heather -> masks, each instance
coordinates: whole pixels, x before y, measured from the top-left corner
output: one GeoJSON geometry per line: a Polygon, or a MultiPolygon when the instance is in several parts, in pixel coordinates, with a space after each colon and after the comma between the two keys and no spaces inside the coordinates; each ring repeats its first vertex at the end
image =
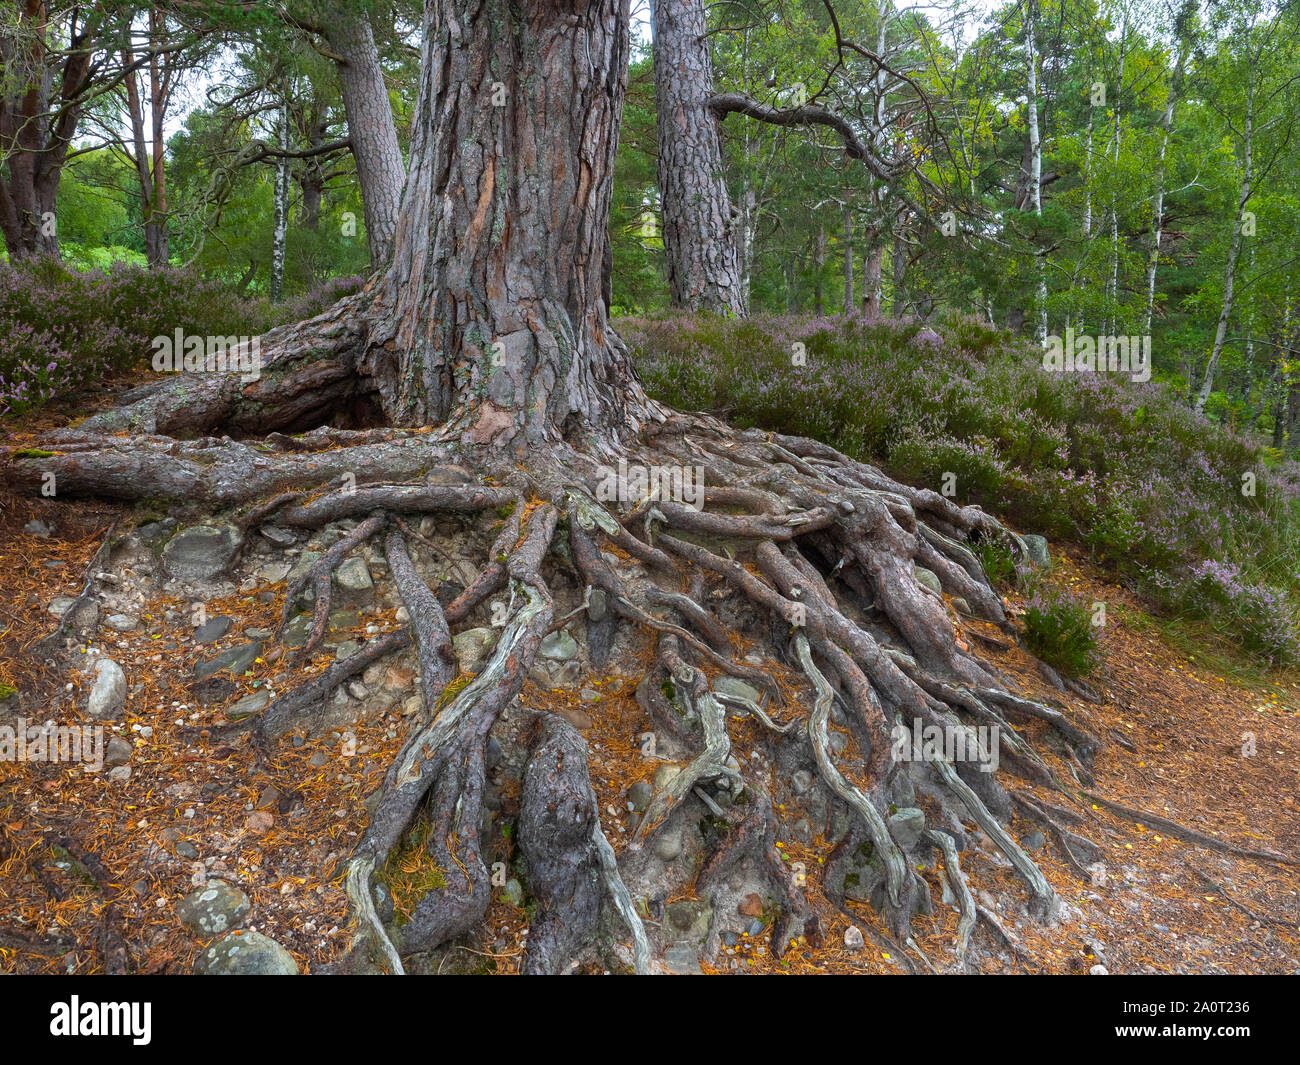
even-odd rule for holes
{"type": "Polygon", "coordinates": [[[359,278],[333,279],[293,300],[275,305],[264,297],[243,297],[222,281],[203,279],[182,268],[152,269],[120,262],[103,269],[77,270],[50,259],[0,265],[0,418],[33,409],[57,396],[93,386],[106,375],[148,367],[153,336],[172,335],[178,327],[186,334],[203,336],[258,335],[279,324],[296,321],[314,314],[359,285],[359,278]]]}
{"type": "Polygon", "coordinates": [[[1135,383],[1122,374],[1050,374],[1033,346],[964,315],[937,320],[761,317],[739,320],[681,316],[623,319],[619,325],[651,394],[677,407],[720,411],[741,425],[816,437],[857,458],[878,463],[899,479],[938,490],[955,474],[955,498],[1007,516],[1026,530],[1078,542],[1168,609],[1206,619],[1265,659],[1278,662],[1294,658],[1296,604],[1300,583],[1300,466],[1279,459],[1253,439],[1212,424],[1186,407],[1159,382],[1135,383]]]}

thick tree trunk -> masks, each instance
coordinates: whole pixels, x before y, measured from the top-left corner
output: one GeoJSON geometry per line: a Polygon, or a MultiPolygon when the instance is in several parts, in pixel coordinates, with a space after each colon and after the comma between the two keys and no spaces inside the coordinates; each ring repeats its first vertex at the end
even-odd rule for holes
{"type": "Polygon", "coordinates": [[[654,0],[652,17],[658,144],[658,181],[663,208],[663,233],[672,306],[721,313],[742,313],[744,304],[730,202],[723,178],[718,122],[707,105],[714,93],[704,0],[654,0]]]}
{"type": "Polygon", "coordinates": [[[322,28],[331,47],[342,59],[337,65],[353,156],[356,163],[372,267],[379,268],[386,262],[391,250],[405,175],[405,170],[390,102],[370,24],[366,17],[352,14],[340,7],[324,15],[322,28]]]}
{"type": "Polygon", "coordinates": [[[640,425],[652,408],[637,382],[629,355],[609,325],[602,293],[614,156],[625,90],[628,49],[628,0],[525,0],[426,0],[422,70],[408,173],[390,267],[374,289],[368,348],[361,364],[391,423],[411,426],[451,421],[473,444],[516,442],[518,450],[587,430],[605,440],[640,425]]]}

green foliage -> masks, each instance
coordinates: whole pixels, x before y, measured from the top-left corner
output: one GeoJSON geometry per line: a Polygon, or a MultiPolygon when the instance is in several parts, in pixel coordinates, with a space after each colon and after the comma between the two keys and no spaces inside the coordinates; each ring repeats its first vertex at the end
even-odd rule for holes
{"type": "Polygon", "coordinates": [[[1094,667],[1097,653],[1097,634],[1088,605],[1070,594],[1059,590],[1041,589],[1029,600],[1023,619],[1026,645],[1035,655],[1063,674],[1076,677],[1087,673],[1094,667]]]}

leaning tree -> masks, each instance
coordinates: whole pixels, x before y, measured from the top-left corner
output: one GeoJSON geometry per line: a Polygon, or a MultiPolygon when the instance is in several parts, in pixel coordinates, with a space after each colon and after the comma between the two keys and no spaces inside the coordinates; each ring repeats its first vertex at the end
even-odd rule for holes
{"type": "MultiPolygon", "coordinates": [[[[830,868],[869,843],[884,872],[880,908],[899,937],[928,893],[886,822],[905,768],[891,759],[889,729],[898,721],[968,731],[972,722],[1002,728],[1002,764],[1024,779],[1051,784],[1055,778],[1010,722],[1045,721],[1084,760],[1095,742],[1053,710],[1010,693],[993,668],[959,640],[942,600],[917,584],[913,565],[928,567],[981,618],[1012,628],[967,542],[1008,533],[980,509],[901,484],[817,441],[735,429],[710,416],[673,411],[646,397],[604,300],[607,216],[628,56],[629,0],[426,0],[416,123],[391,262],[360,291],[316,318],[265,335],[261,378],[186,373],[136,390],[124,405],[49,436],[41,453],[12,462],[15,481],[36,490],[53,473],[59,494],[167,502],[189,514],[225,514],[247,531],[268,522],[308,529],[349,518],[356,524],[286,592],[286,611],[308,584],[316,591],[310,650],[326,630],[332,569],[368,537],[379,537],[411,621],[280,697],[259,717],[237,724],[268,743],[320,710],[331,690],[382,656],[415,648],[426,715],[392,765],[346,873],[357,933],[344,965],[378,964],[400,973],[404,957],[468,932],[484,918],[490,888],[479,839],[488,730],[520,693],[543,637],[560,623],[546,574],[567,570],[618,622],[652,632],[658,649],[648,705],[656,732],[681,744],[683,769],[655,795],[629,844],[617,857],[602,832],[580,733],[547,714],[523,777],[518,836],[538,902],[525,969],[557,972],[590,949],[601,913],[627,925],[637,969],[649,967],[646,930],[629,892],[646,870],[653,841],[676,812],[721,788],[738,796],[694,887],[701,894],[744,862],[781,900],[772,945],[779,954],[794,935],[817,936],[817,921],[774,845],[778,823],[770,781],[736,767],[723,704],[763,722],[775,752],[792,751],[818,767],[825,790],[854,821],[830,868]],[[416,573],[408,516],[441,511],[505,520],[478,577],[445,605],[416,573]],[[417,813],[433,825],[427,848],[447,876],[400,929],[385,927],[374,904],[372,880],[417,813]],[[628,467],[703,466],[707,485],[703,509],[654,496],[606,507],[594,488],[623,459],[628,467]],[[755,700],[715,690],[709,679],[722,671],[779,700],[775,661],[802,674],[812,711],[797,727],[780,726],[755,700]],[[475,677],[458,677],[449,635],[499,594],[510,605],[494,653],[475,677]],[[723,617],[699,591],[707,581],[747,606],[723,617]],[[644,565],[629,582],[610,565],[601,544],[644,565]],[[832,711],[846,721],[854,742],[835,751],[827,733],[832,711]],[[761,653],[737,661],[738,624],[761,653]]],[[[1012,802],[997,775],[938,759],[925,770],[963,818],[978,822],[1027,882],[1033,913],[1053,910],[1053,888],[1002,826],[1012,802]]],[[[950,835],[931,833],[963,902],[962,952],[976,915],[950,835]]],[[[1018,808],[1071,839],[1047,808],[1026,800],[1018,808]]]]}

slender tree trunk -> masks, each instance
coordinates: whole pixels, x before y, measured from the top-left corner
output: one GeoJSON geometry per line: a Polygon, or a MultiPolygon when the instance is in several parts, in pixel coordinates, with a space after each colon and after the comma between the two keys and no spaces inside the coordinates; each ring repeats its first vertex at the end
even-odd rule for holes
{"type": "Polygon", "coordinates": [[[843,257],[844,279],[844,293],[843,312],[845,316],[853,315],[855,308],[854,275],[854,222],[851,207],[846,203],[843,208],[844,224],[843,238],[844,244],[843,257]]]}
{"type": "Polygon", "coordinates": [[[360,366],[393,424],[418,425],[448,422],[474,444],[512,445],[519,455],[544,442],[585,435],[605,440],[636,429],[651,413],[625,347],[610,328],[602,291],[617,134],[627,85],[629,0],[426,0],[420,83],[409,165],[390,266],[374,291],[368,345],[360,366]]]}
{"type": "Polygon", "coordinates": [[[389,97],[371,27],[367,17],[349,12],[342,6],[326,10],[322,27],[331,49],[343,59],[337,65],[352,151],[356,164],[372,268],[382,267],[389,257],[406,174],[389,97]]]}
{"type": "MultiPolygon", "coordinates": [[[[287,155],[281,154],[277,160],[274,193],[274,222],[272,267],[270,285],[270,298],[277,302],[283,298],[287,240],[290,187],[290,167],[287,155]]],[[[287,85],[284,90],[285,102],[281,110],[279,134],[279,146],[282,153],[289,151],[289,112],[287,103],[288,91],[287,85]]]]}
{"type": "Polygon", "coordinates": [[[712,64],[708,39],[705,0],[655,0],[651,3],[658,143],[658,181],[663,207],[663,234],[672,306],[726,314],[742,312],[741,273],[737,259],[730,202],[723,178],[718,122],[706,105],[713,94],[712,64]]]}
{"type": "Polygon", "coordinates": [[[824,290],[825,253],[826,245],[826,237],[824,228],[819,227],[816,234],[814,258],[814,307],[815,313],[819,318],[825,314],[824,290]]]}
{"type": "MultiPolygon", "coordinates": [[[[1119,279],[1119,238],[1117,194],[1112,190],[1109,214],[1110,220],[1111,244],[1110,271],[1107,282],[1107,301],[1108,327],[1102,331],[1112,335],[1119,333],[1118,285],[1119,279]]],[[[1118,74],[1115,100],[1112,139],[1112,155],[1113,173],[1117,173],[1121,149],[1121,107],[1125,64],[1128,22],[1125,14],[1119,42],[1118,74]]]]}
{"type": "Polygon", "coordinates": [[[896,223],[891,260],[891,266],[893,287],[892,300],[892,312],[895,318],[902,318],[906,309],[906,291],[907,246],[904,235],[901,219],[896,223]]]}
{"type": "Polygon", "coordinates": [[[1163,234],[1162,226],[1166,176],[1165,171],[1165,161],[1181,84],[1181,79],[1185,58],[1184,52],[1181,48],[1172,74],[1165,108],[1160,121],[1160,139],[1158,154],[1156,186],[1153,198],[1152,234],[1147,263],[1143,335],[1150,335],[1152,323],[1158,266],[1163,234]]]}
{"type": "Polygon", "coordinates": [[[1245,209],[1252,193],[1253,178],[1254,86],[1253,70],[1248,89],[1245,125],[1243,174],[1225,268],[1223,297],[1212,349],[1207,360],[1201,385],[1195,400],[1195,410],[1203,411],[1213,388],[1214,376],[1221,357],[1233,308],[1236,267],[1241,248],[1245,209]]]}
{"type": "MultiPolygon", "coordinates": [[[[1027,119],[1029,162],[1029,185],[1030,205],[1036,216],[1041,217],[1042,211],[1041,190],[1042,156],[1038,111],[1037,60],[1035,36],[1036,10],[1034,0],[1029,0],[1026,28],[1027,52],[1027,84],[1028,88],[1027,119]]],[[[1045,341],[1047,334],[1047,294],[1046,261],[1044,254],[1040,251],[1036,256],[1037,281],[1036,286],[1036,298],[1037,324],[1035,330],[1035,338],[1040,344],[1045,341]]]]}

